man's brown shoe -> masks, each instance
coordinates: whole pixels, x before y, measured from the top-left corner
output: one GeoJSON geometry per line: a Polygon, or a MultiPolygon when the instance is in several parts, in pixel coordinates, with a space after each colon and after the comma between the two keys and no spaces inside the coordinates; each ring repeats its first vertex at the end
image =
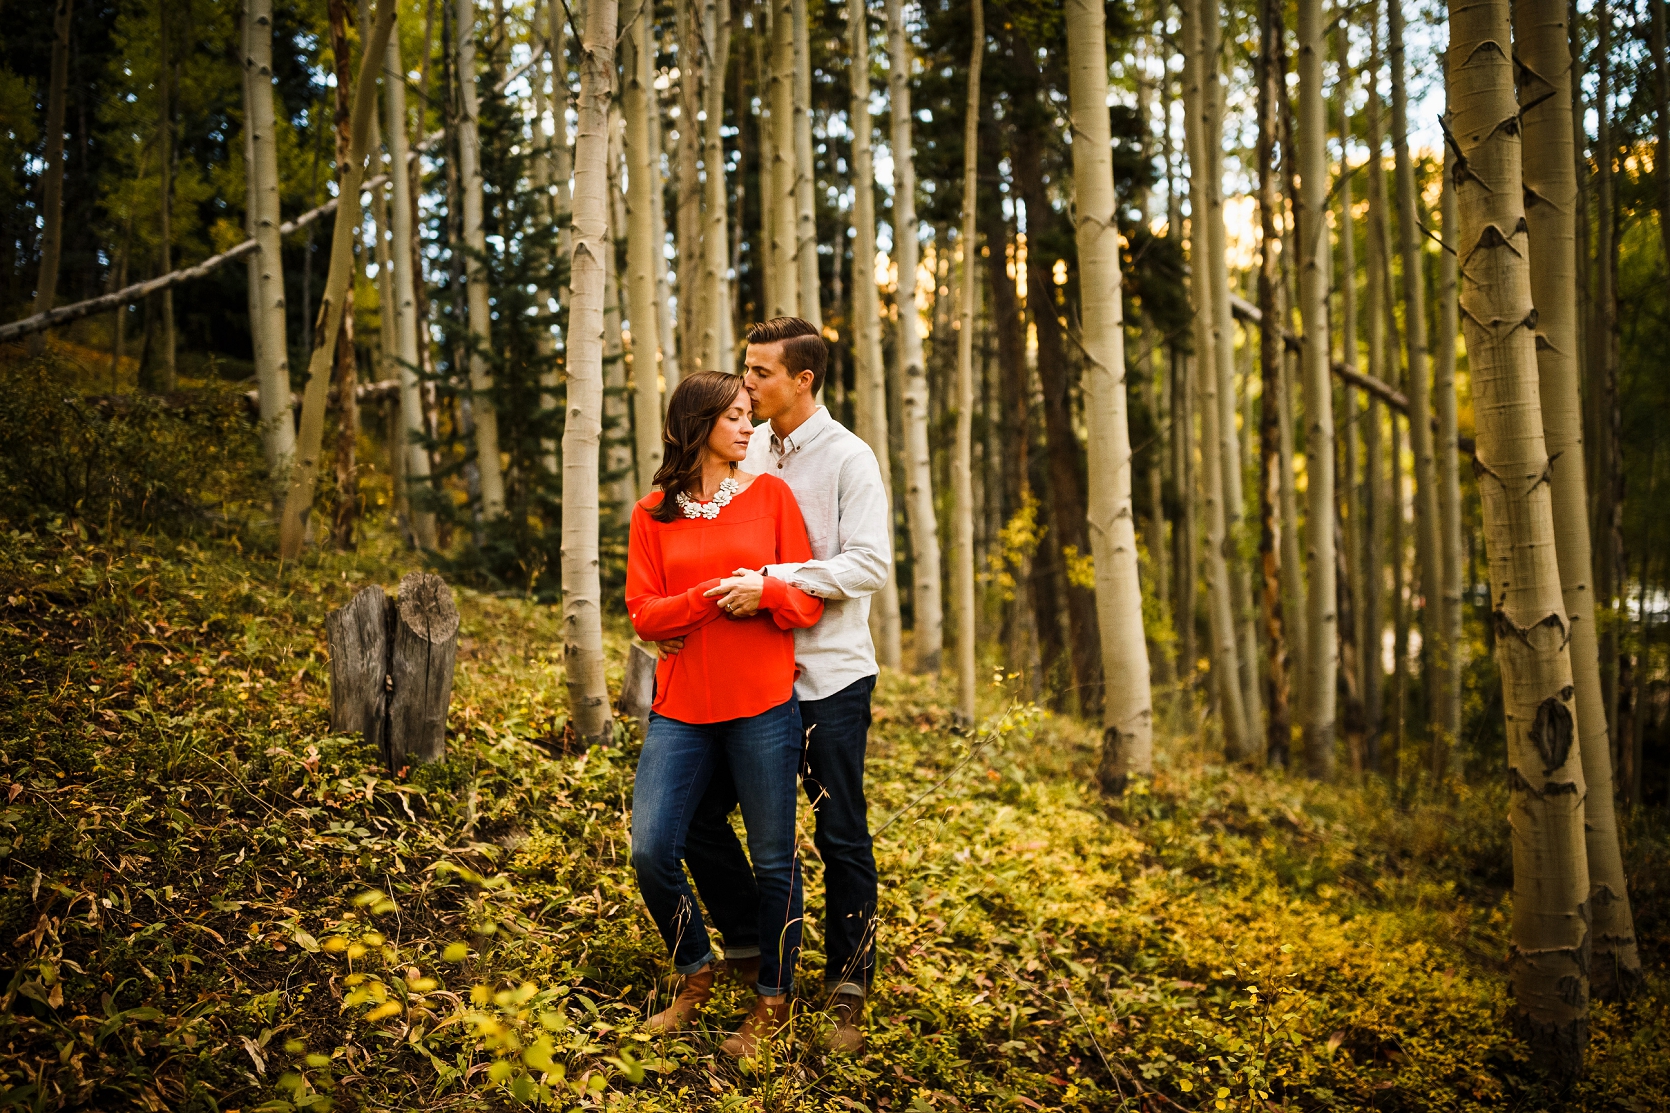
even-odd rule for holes
{"type": "Polygon", "coordinates": [[[856,1054],[863,1051],[866,1039],[862,1024],[865,1001],[863,997],[848,993],[836,993],[831,999],[827,1013],[833,1024],[833,1028],[820,1036],[819,1044],[826,1051],[839,1054],[856,1054]]]}
{"type": "Polygon", "coordinates": [[[650,1017],[645,1028],[656,1035],[683,1030],[700,1007],[711,997],[716,976],[715,966],[711,963],[699,971],[684,978],[684,983],[678,995],[667,1009],[650,1017]]]}
{"type": "Polygon", "coordinates": [[[752,1058],[756,1053],[760,1042],[777,1034],[789,1022],[791,1007],[790,997],[786,993],[775,997],[758,996],[753,1012],[745,1020],[740,1030],[722,1043],[721,1051],[734,1058],[752,1058]]]}
{"type": "Polygon", "coordinates": [[[728,977],[750,990],[754,990],[759,981],[761,958],[758,954],[751,956],[724,960],[724,970],[728,977]]]}

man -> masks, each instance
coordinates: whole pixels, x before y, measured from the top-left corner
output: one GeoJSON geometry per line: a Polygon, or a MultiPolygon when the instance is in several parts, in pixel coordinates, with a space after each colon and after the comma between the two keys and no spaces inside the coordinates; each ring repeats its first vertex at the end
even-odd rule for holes
{"type": "MultiPolygon", "coordinates": [[[[877,667],[868,621],[871,595],[885,587],[892,558],[890,514],[879,467],[869,446],[841,425],[817,401],[829,356],[818,328],[797,317],[778,317],[749,330],[744,379],[756,416],[770,421],[751,441],[743,469],[778,476],[792,488],[806,522],[814,560],[738,572],[709,593],[739,617],[756,611],[764,573],[787,581],[826,602],[822,618],[813,628],[796,631],[797,695],[807,739],[804,786],[816,814],[814,841],[826,869],[825,985],[835,1026],[823,1041],[830,1050],[855,1053],[865,1045],[860,1019],[873,976],[877,879],[863,786],[863,771],[877,667]]],[[[725,943],[727,964],[744,983],[753,984],[762,941],[757,938],[754,877],[727,817],[738,802],[729,769],[718,768],[688,832],[685,861],[725,943]]],[[[765,1026],[748,1024],[723,1046],[732,1055],[752,1055],[765,1026]]],[[[676,651],[682,643],[665,643],[662,652],[676,651]]]]}

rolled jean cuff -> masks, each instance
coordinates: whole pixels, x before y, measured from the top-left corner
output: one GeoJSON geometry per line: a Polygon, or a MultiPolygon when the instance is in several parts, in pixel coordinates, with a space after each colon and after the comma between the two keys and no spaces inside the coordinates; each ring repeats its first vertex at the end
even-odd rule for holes
{"type": "Polygon", "coordinates": [[[681,964],[675,963],[675,972],[680,975],[688,976],[696,973],[716,961],[714,954],[710,948],[705,956],[693,963],[681,964]]]}
{"type": "Polygon", "coordinates": [[[851,981],[842,981],[840,982],[828,982],[825,987],[828,995],[833,996],[840,994],[845,994],[867,999],[867,988],[862,984],[851,981]]]}
{"type": "Polygon", "coordinates": [[[757,958],[761,956],[761,950],[758,945],[744,946],[727,946],[723,947],[726,960],[734,960],[752,958],[757,958]]]}
{"type": "Polygon", "coordinates": [[[791,994],[793,989],[792,979],[789,984],[775,987],[767,985],[763,982],[757,982],[755,987],[757,994],[763,997],[777,997],[791,994]]]}

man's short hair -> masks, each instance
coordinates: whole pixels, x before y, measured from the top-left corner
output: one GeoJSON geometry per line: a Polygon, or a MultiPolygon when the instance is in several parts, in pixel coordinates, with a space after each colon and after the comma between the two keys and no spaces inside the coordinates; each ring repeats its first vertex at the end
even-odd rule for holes
{"type": "Polygon", "coordinates": [[[782,344],[783,360],[792,378],[809,369],[813,373],[812,392],[815,396],[823,385],[828,363],[828,348],[818,328],[810,322],[794,316],[781,316],[750,326],[746,336],[747,344],[782,344]]]}

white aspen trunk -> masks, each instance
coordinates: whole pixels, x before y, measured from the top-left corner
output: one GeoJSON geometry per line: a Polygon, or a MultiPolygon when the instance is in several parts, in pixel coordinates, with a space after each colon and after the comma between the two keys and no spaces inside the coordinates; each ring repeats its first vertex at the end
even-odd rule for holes
{"type": "Polygon", "coordinates": [[[797,276],[799,316],[822,330],[821,297],[815,219],[814,181],[815,167],[812,142],[809,37],[806,0],[792,0],[794,72],[793,97],[793,132],[795,159],[794,199],[796,218],[794,257],[797,276]]]}
{"type": "Polygon", "coordinates": [[[943,641],[943,613],[939,550],[928,433],[929,401],[917,304],[919,249],[915,199],[914,148],[909,79],[912,62],[904,23],[903,0],[886,0],[889,41],[889,84],[894,172],[894,238],[898,272],[898,375],[903,384],[902,414],[905,446],[907,517],[912,542],[915,670],[936,675],[940,670],[943,641]]]}
{"type": "Polygon", "coordinates": [[[459,167],[463,209],[463,236],[468,255],[464,264],[468,313],[468,363],[483,519],[498,518],[505,506],[492,375],[486,356],[491,344],[489,296],[484,259],[486,245],[483,221],[483,184],[480,166],[479,111],[475,54],[475,0],[456,0],[457,68],[459,87],[459,167]]]}
{"type": "Polygon", "coordinates": [[[700,343],[697,348],[698,369],[729,371],[735,358],[728,254],[730,237],[724,148],[722,131],[725,83],[731,35],[731,9],[729,0],[703,0],[702,17],[703,40],[707,51],[703,96],[704,114],[702,156],[705,179],[703,186],[702,274],[699,289],[699,314],[700,343]]]}
{"type": "MultiPolygon", "coordinates": [[[[537,148],[532,161],[531,176],[553,223],[556,219],[555,189],[557,179],[553,146],[561,140],[563,120],[557,119],[558,139],[547,138],[545,131],[545,122],[550,105],[545,90],[545,77],[536,63],[530,77],[534,114],[531,124],[532,138],[537,148]]],[[[553,361],[541,370],[540,410],[548,412],[555,408],[560,374],[553,361]]],[[[542,465],[550,475],[560,480],[560,460],[556,438],[543,438],[541,442],[542,465]]],[[[551,327],[546,327],[537,338],[538,350],[547,361],[552,361],[557,346],[551,327]]],[[[553,63],[554,87],[561,79],[557,69],[562,44],[547,37],[543,42],[553,63]]],[[[542,281],[535,296],[541,310],[550,305],[555,292],[542,281]]],[[[540,9],[536,9],[534,27],[537,34],[540,9]]],[[[553,267],[544,277],[548,278],[555,272],[553,267]]]]}
{"type": "Polygon", "coordinates": [[[561,570],[564,623],[564,656],[571,724],[582,745],[605,744],[612,738],[613,724],[605,678],[599,566],[599,459],[602,435],[605,288],[613,247],[609,240],[609,111],[614,64],[617,0],[589,0],[580,50],[581,83],[574,180],[572,295],[567,343],[567,410],[563,441],[563,500],[561,570]]]}
{"type": "Polygon", "coordinates": [[[1593,993],[1606,999],[1626,996],[1640,983],[1642,972],[1616,824],[1611,758],[1597,644],[1580,393],[1576,224],[1580,210],[1572,122],[1571,73],[1566,0],[1521,0],[1515,9],[1514,46],[1523,75],[1524,174],[1532,304],[1536,307],[1536,354],[1543,434],[1553,465],[1550,472],[1551,505],[1563,609],[1571,624],[1570,658],[1575,689],[1577,730],[1586,792],[1582,800],[1592,928],[1589,974],[1593,993]]]}
{"type": "MultiPolygon", "coordinates": [[[[254,78],[251,72],[250,56],[253,22],[249,5],[246,0],[240,23],[242,67],[242,87],[245,125],[243,129],[246,189],[245,231],[248,239],[254,239],[259,203],[258,178],[255,169],[253,122],[254,78]]],[[[259,404],[265,328],[260,297],[260,255],[258,251],[246,256],[247,299],[252,349],[252,360],[257,372],[257,399],[259,404]]],[[[274,485],[275,510],[282,504],[283,480],[276,469],[277,462],[272,456],[272,446],[263,426],[259,431],[269,479],[274,485]]]]}
{"type": "Polygon", "coordinates": [[[678,75],[677,100],[679,111],[672,181],[675,204],[675,228],[677,311],[674,327],[663,330],[669,344],[682,350],[683,361],[675,356],[663,370],[668,398],[677,385],[678,369],[683,362],[699,363],[703,328],[699,318],[702,298],[700,291],[705,265],[703,208],[705,200],[699,164],[704,138],[702,92],[710,60],[699,5],[705,6],[706,0],[674,0],[674,18],[678,75]]]}
{"type": "MultiPolygon", "coordinates": [[[[961,263],[957,352],[955,441],[952,468],[954,508],[953,537],[953,578],[958,628],[957,633],[958,717],[966,726],[974,723],[976,714],[976,637],[972,424],[974,404],[974,335],[977,312],[979,256],[975,235],[981,76],[985,46],[983,0],[971,0],[971,46],[964,127],[964,155],[960,238],[961,263]]],[[[859,189],[868,188],[860,179],[859,189]]]]}
{"type": "Polygon", "coordinates": [[[768,312],[772,316],[796,316],[801,309],[795,246],[798,230],[796,183],[798,174],[794,129],[794,14],[795,0],[768,0],[772,9],[770,70],[768,88],[770,103],[769,144],[762,154],[770,165],[771,225],[769,240],[768,312]]]}
{"type": "Polygon", "coordinates": [[[1475,465],[1482,501],[1507,740],[1514,877],[1510,970],[1514,1027],[1544,1061],[1569,1078],[1580,1069],[1587,1031],[1590,878],[1584,839],[1584,775],[1581,739],[1572,709],[1571,627],[1561,593],[1551,474],[1539,396],[1536,323],[1525,206],[1508,0],[1453,4],[1448,52],[1452,130],[1460,147],[1455,171],[1459,216],[1458,257],[1467,277],[1460,304],[1473,384],[1477,437],[1475,465]]]}
{"type": "Polygon", "coordinates": [[[1335,531],[1318,524],[1334,521],[1334,436],[1327,311],[1330,266],[1326,217],[1328,178],[1322,56],[1324,41],[1320,0],[1299,0],[1299,74],[1298,167],[1300,174],[1300,297],[1303,332],[1302,371],[1307,439],[1307,518],[1308,522],[1307,675],[1304,687],[1303,733],[1307,772],[1315,778],[1330,779],[1334,768],[1337,669],[1338,665],[1335,531]]]}
{"type": "MultiPolygon", "coordinates": [[[[360,195],[372,118],[376,107],[376,79],[380,67],[362,61],[354,92],[351,117],[351,138],[348,165],[341,168],[341,185],[326,279],[321,305],[321,327],[317,329],[303,399],[301,422],[280,524],[280,558],[294,561],[302,552],[308,515],[311,511],[324,430],[327,395],[329,391],[336,345],[353,271],[353,239],[360,222],[360,195]]],[[[383,56],[395,21],[396,6],[393,0],[383,0],[378,7],[362,57],[367,60],[383,56]]]]}
{"type": "MultiPolygon", "coordinates": [[[[53,34],[45,132],[45,164],[42,175],[42,216],[41,261],[32,314],[47,312],[54,304],[62,251],[62,198],[64,174],[64,122],[66,110],[72,0],[53,0],[53,34]]],[[[43,351],[47,334],[43,331],[30,341],[32,352],[43,351]]]]}
{"type": "Polygon", "coordinates": [[[606,277],[604,301],[604,422],[603,483],[608,495],[607,501],[622,528],[628,526],[631,507],[636,497],[634,444],[631,436],[624,340],[621,313],[623,289],[618,267],[620,240],[629,223],[621,182],[625,167],[624,144],[625,120],[614,115],[610,116],[608,234],[609,251],[605,258],[606,277]]]}
{"type": "MultiPolygon", "coordinates": [[[[392,185],[392,255],[396,374],[399,382],[399,416],[400,442],[393,450],[402,454],[405,479],[410,489],[428,487],[431,473],[429,455],[420,440],[426,432],[422,388],[418,378],[422,341],[418,319],[416,293],[421,278],[414,270],[418,256],[410,174],[407,165],[409,150],[404,75],[398,36],[391,34],[385,56],[385,71],[390,77],[384,91],[392,185]]],[[[420,548],[433,549],[437,543],[434,513],[413,506],[412,530],[420,548]]]]}
{"type": "Polygon", "coordinates": [[[662,459],[659,380],[660,316],[657,307],[657,272],[664,269],[662,229],[656,225],[653,199],[661,184],[650,133],[660,128],[653,89],[651,6],[648,0],[640,0],[637,11],[631,14],[621,37],[621,62],[624,79],[622,106],[626,132],[627,184],[628,308],[632,333],[633,413],[637,496],[647,495],[662,459]]]}
{"type": "MultiPolygon", "coordinates": [[[[1420,246],[1423,235],[1418,226],[1415,176],[1408,140],[1408,115],[1403,3],[1390,3],[1388,36],[1392,91],[1392,132],[1398,212],[1398,245],[1402,262],[1409,405],[1409,439],[1414,458],[1414,526],[1422,603],[1420,617],[1423,653],[1433,684],[1429,690],[1429,707],[1437,707],[1454,649],[1444,644],[1437,620],[1439,607],[1438,507],[1431,427],[1431,388],[1424,274],[1420,246]]],[[[1452,739],[1441,737],[1433,721],[1427,754],[1430,773],[1441,780],[1452,739]]]]}
{"type": "MultiPolygon", "coordinates": [[[[1364,528],[1362,626],[1362,689],[1371,758],[1377,758],[1382,721],[1385,552],[1383,543],[1385,470],[1381,448],[1382,407],[1370,395],[1364,426],[1364,528]]],[[[1371,53],[1366,110],[1366,130],[1369,149],[1365,166],[1367,211],[1365,303],[1368,373],[1381,382],[1388,382],[1386,320],[1389,248],[1384,187],[1381,74],[1380,0],[1371,0],[1369,7],[1371,53]]],[[[1378,762],[1372,759],[1370,768],[1379,773],[1378,762]]],[[[1447,236],[1453,244],[1453,230],[1447,236]]]]}
{"type": "Polygon", "coordinates": [[[295,425],[292,417],[280,227],[281,223],[275,105],[272,84],[272,23],[271,0],[249,0],[246,8],[248,104],[246,123],[251,139],[254,210],[251,220],[253,237],[257,242],[254,296],[261,316],[256,370],[261,437],[268,468],[281,492],[295,441],[295,425]]]}
{"type": "MultiPolygon", "coordinates": [[[[886,375],[882,349],[879,292],[875,281],[876,249],[876,224],[870,105],[871,88],[869,62],[868,15],[866,0],[849,0],[849,29],[852,36],[849,72],[851,87],[850,125],[853,131],[852,174],[854,185],[853,221],[854,233],[852,286],[857,430],[876,457],[890,505],[889,522],[891,527],[892,482],[888,427],[886,375]]],[[[887,584],[871,608],[871,627],[881,664],[897,669],[902,663],[901,628],[896,565],[890,561],[887,584]]]]}
{"type": "Polygon", "coordinates": [[[1461,729],[1463,642],[1461,586],[1462,562],[1460,468],[1458,447],[1457,338],[1459,331],[1458,268],[1453,249],[1457,224],[1452,166],[1453,154],[1446,143],[1440,218],[1441,245],[1439,276],[1439,319],[1434,368],[1433,401],[1437,419],[1435,454],[1438,511],[1439,571],[1438,627],[1440,645],[1449,648],[1443,659],[1432,662],[1432,673],[1439,674],[1434,705],[1434,728],[1437,736],[1452,746],[1459,741],[1461,729]]]}
{"type": "Polygon", "coordinates": [[[1251,746],[1240,668],[1237,632],[1227,556],[1229,545],[1221,425],[1224,413],[1218,397],[1222,384],[1216,353],[1214,288],[1207,256],[1210,252],[1209,181],[1214,158],[1209,154],[1211,108],[1201,7],[1217,0],[1186,0],[1181,4],[1184,45],[1184,95],[1185,137],[1189,158],[1191,294],[1195,351],[1195,384],[1200,398],[1202,515],[1205,523],[1207,600],[1212,680],[1217,693],[1226,754],[1238,758],[1251,746]]]}
{"type": "MultiPolygon", "coordinates": [[[[1250,566],[1244,556],[1245,510],[1243,454],[1236,423],[1235,327],[1231,312],[1227,236],[1224,222],[1223,167],[1225,90],[1218,74],[1222,48],[1219,0],[1200,0],[1202,56],[1201,81],[1205,115],[1206,172],[1204,176],[1207,281],[1211,284],[1213,364],[1217,378],[1219,460],[1223,475],[1226,557],[1237,646],[1236,661],[1246,732],[1233,747],[1226,737],[1226,757],[1244,762],[1255,757],[1262,733],[1262,693],[1259,685],[1257,619],[1253,603],[1250,566]]],[[[1242,428],[1250,432],[1251,420],[1244,421],[1242,428]]]]}
{"type": "Polygon", "coordinates": [[[650,112],[648,138],[650,147],[652,227],[657,237],[653,257],[658,337],[661,346],[660,381],[664,381],[668,395],[676,387],[679,377],[678,344],[679,337],[672,298],[674,276],[671,272],[665,249],[667,227],[664,182],[661,172],[663,144],[662,114],[658,94],[654,87],[656,49],[653,24],[645,32],[651,82],[646,88],[650,112]]]}
{"type": "Polygon", "coordinates": [[[1099,0],[1066,0],[1070,108],[1074,128],[1073,173],[1085,355],[1085,405],[1088,430],[1088,516],[1095,569],[1097,607],[1105,682],[1101,782],[1107,790],[1120,791],[1129,777],[1152,774],[1152,706],[1131,495],[1130,446],[1126,403],[1119,235],[1112,169],[1112,144],[1108,109],[1105,11],[1099,0]]]}

